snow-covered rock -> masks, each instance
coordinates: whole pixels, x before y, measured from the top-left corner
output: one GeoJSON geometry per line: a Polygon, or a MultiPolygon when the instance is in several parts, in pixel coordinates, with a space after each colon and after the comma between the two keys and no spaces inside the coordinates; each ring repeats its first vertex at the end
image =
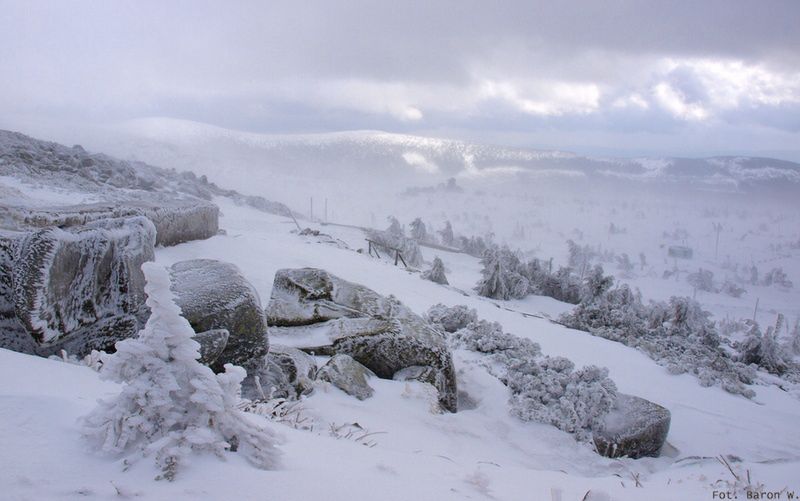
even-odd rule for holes
{"type": "Polygon", "coordinates": [[[317,372],[317,365],[315,359],[299,349],[272,343],[269,350],[266,370],[260,374],[262,388],[273,397],[288,398],[294,398],[309,393],[313,390],[313,381],[317,372]]]}
{"type": "Polygon", "coordinates": [[[144,216],[152,221],[156,229],[156,245],[170,246],[189,241],[209,238],[217,234],[219,227],[219,210],[216,205],[197,199],[169,199],[153,196],[151,201],[122,201],[115,203],[100,203],[64,206],[29,207],[25,206],[11,206],[0,209],[5,219],[12,221],[17,228],[41,228],[55,226],[62,228],[86,224],[92,221],[103,219],[136,216],[144,216]]]}
{"type": "Polygon", "coordinates": [[[17,241],[11,266],[11,295],[13,299],[15,315],[21,325],[37,344],[37,353],[48,354],[62,349],[79,356],[86,355],[94,349],[99,350],[111,348],[116,341],[127,338],[136,333],[147,313],[144,303],[144,278],[140,268],[143,263],[154,259],[155,228],[149,218],[138,217],[103,219],[64,229],[54,227],[30,232],[17,241]]]}
{"type": "Polygon", "coordinates": [[[384,297],[363,286],[343,280],[321,269],[304,268],[277,270],[267,315],[272,335],[292,340],[290,344],[323,352],[347,354],[382,378],[391,379],[399,370],[413,366],[426,366],[434,368],[437,374],[435,381],[442,407],[452,412],[456,412],[457,402],[456,378],[451,355],[443,335],[393,297],[384,297]]]}
{"type": "Polygon", "coordinates": [[[13,267],[16,250],[20,241],[25,237],[25,233],[21,232],[0,230],[0,347],[27,354],[33,354],[36,350],[36,344],[30,335],[25,330],[16,315],[13,292],[13,267]]]}
{"type": "Polygon", "coordinates": [[[200,344],[199,350],[200,356],[199,361],[205,365],[211,366],[223,352],[230,336],[228,329],[212,329],[207,331],[196,333],[193,338],[200,344]]]}
{"type": "Polygon", "coordinates": [[[658,456],[669,432],[671,414],[669,410],[657,404],[639,397],[617,393],[617,403],[593,431],[593,438],[597,451],[602,455],[613,458],[626,456],[634,459],[647,456],[658,456]]]}
{"type": "Polygon", "coordinates": [[[359,399],[364,400],[370,397],[374,394],[374,390],[368,383],[369,378],[375,377],[374,373],[348,355],[344,354],[336,354],[317,372],[317,380],[329,382],[346,393],[359,399]]]}
{"type": "Polygon", "coordinates": [[[196,332],[202,332],[214,329],[226,329],[229,333],[228,341],[222,353],[211,366],[217,371],[222,371],[224,364],[230,363],[248,368],[262,369],[269,346],[264,314],[258,294],[254,288],[243,276],[235,265],[215,260],[204,259],[176,262],[170,269],[172,287],[183,316],[188,320],[196,332]]]}

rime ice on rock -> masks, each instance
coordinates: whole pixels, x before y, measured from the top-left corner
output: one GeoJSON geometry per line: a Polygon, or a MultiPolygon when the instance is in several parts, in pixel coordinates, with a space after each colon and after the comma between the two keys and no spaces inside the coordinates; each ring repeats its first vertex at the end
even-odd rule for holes
{"type": "Polygon", "coordinates": [[[368,379],[375,377],[374,373],[348,355],[344,354],[336,354],[317,372],[317,380],[329,382],[346,393],[360,400],[364,400],[370,397],[374,394],[374,389],[368,384],[368,379]]]}
{"type": "Polygon", "coordinates": [[[443,335],[393,297],[384,297],[363,286],[342,280],[321,269],[305,268],[279,270],[276,274],[271,298],[267,313],[271,336],[287,344],[293,339],[314,340],[314,344],[291,343],[304,348],[316,348],[318,353],[326,352],[347,354],[382,378],[390,379],[400,370],[413,366],[425,366],[433,368],[436,374],[434,386],[438,389],[440,403],[444,409],[455,412],[457,396],[455,374],[451,356],[443,335]]]}
{"type": "Polygon", "coordinates": [[[144,303],[144,279],[141,269],[141,264],[154,259],[155,228],[148,218],[140,217],[105,219],[66,229],[50,228],[30,233],[18,242],[12,269],[13,298],[16,317],[24,328],[35,339],[42,354],[65,349],[72,354],[82,356],[94,350],[111,348],[115,342],[135,334],[147,313],[144,303]]]}
{"type": "Polygon", "coordinates": [[[642,398],[624,394],[618,394],[616,404],[593,431],[593,439],[598,453],[611,458],[628,457],[635,459],[648,456],[657,457],[665,441],[669,431],[671,416],[670,410],[642,398]]]}
{"type": "Polygon", "coordinates": [[[198,333],[214,329],[226,329],[230,334],[223,352],[217,358],[212,367],[216,371],[222,371],[224,364],[231,363],[245,367],[249,371],[262,369],[269,347],[264,312],[258,295],[255,289],[242,275],[238,268],[233,264],[207,259],[197,259],[175,263],[170,269],[172,289],[176,296],[175,301],[181,309],[183,315],[198,333]]]}

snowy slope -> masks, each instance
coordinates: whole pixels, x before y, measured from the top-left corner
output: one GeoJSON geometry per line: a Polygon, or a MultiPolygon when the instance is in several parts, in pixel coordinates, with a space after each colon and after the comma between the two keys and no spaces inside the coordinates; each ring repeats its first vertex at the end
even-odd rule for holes
{"type": "MultiPolygon", "coordinates": [[[[375,380],[376,397],[361,402],[333,388],[321,388],[305,401],[303,414],[314,423],[313,431],[296,430],[277,423],[269,424],[284,435],[282,466],[276,471],[258,471],[232,453],[224,463],[210,457],[198,457],[173,483],[155,482],[152,462],[142,461],[124,473],[121,464],[84,450],[76,420],[92,408],[94,400],[113,393],[116,386],[100,382],[92,369],[0,351],[0,483],[4,499],[53,499],[138,497],[144,499],[471,499],[582,499],[589,490],[589,499],[710,499],[716,482],[719,489],[734,478],[714,457],[726,453],[742,459],[732,467],[770,490],[798,489],[800,401],[774,387],[758,387],[754,402],[728,394],[717,388],[701,388],[691,376],[672,376],[638,351],[534,317],[527,317],[461,291],[476,280],[476,259],[460,254],[439,253],[448,268],[453,288],[439,286],[383,261],[290,233],[292,222],[216,199],[223,211],[221,225],[228,235],[157,250],[157,262],[165,265],[190,258],[217,258],[237,264],[267,302],[275,270],[283,267],[318,266],[384,294],[393,294],[419,314],[436,302],[474,306],[481,317],[501,322],[506,331],[535,340],[546,354],[567,356],[579,365],[592,363],[608,367],[620,390],[656,401],[672,410],[671,453],[658,459],[612,460],[602,458],[570,436],[548,426],[518,421],[507,413],[507,389],[472,362],[470,352],[455,352],[460,390],[467,392],[477,406],[452,414],[431,414],[432,397],[421,384],[375,380]],[[329,435],[330,424],[356,423],[373,432],[374,448],[329,435]],[[635,475],[643,487],[635,487],[635,475]]],[[[534,298],[508,306],[532,313],[563,308],[547,300],[534,298]]],[[[363,241],[357,229],[319,228],[356,247],[363,241]]]]}

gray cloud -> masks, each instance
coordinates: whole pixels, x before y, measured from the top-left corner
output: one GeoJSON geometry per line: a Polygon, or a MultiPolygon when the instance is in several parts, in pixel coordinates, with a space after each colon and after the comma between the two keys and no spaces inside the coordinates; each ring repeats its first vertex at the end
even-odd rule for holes
{"type": "Polygon", "coordinates": [[[249,130],[287,132],[369,128],[473,136],[483,129],[487,139],[517,141],[521,135],[553,130],[578,144],[605,129],[621,143],[625,133],[647,132],[663,138],[663,145],[681,144],[672,140],[700,126],[721,131],[735,129],[737,137],[751,138],[754,148],[787,148],[796,143],[800,89],[800,31],[800,3],[791,0],[675,2],[652,1],[568,2],[537,1],[379,2],[349,0],[341,2],[218,2],[184,1],[74,2],[0,1],[0,59],[3,70],[0,88],[0,126],[13,127],[17,116],[64,121],[110,122],[158,114],[249,130]],[[766,146],[763,130],[775,129],[780,144],[766,146]]]}

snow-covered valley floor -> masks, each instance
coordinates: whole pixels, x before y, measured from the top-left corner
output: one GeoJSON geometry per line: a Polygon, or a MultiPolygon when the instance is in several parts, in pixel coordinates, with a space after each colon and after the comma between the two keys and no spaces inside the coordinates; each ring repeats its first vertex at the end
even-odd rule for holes
{"type": "Polygon", "coordinates": [[[101,381],[92,369],[0,350],[0,499],[252,499],[297,500],[320,499],[430,500],[461,499],[540,500],[620,499],[713,499],[713,491],[736,491],[734,473],[767,491],[800,491],[800,400],[774,386],[757,386],[753,401],[713,388],[704,388],[690,375],[673,376],[637,350],[519,312],[556,316],[570,306],[540,296],[498,306],[494,302],[466,294],[477,280],[480,267],[475,257],[440,252],[453,287],[440,286],[392,264],[353,250],[365,246],[360,230],[322,226],[317,228],[346,242],[352,249],[343,249],[291,233],[293,222],[217,199],[222,212],[221,225],[228,234],[156,250],[156,261],[166,266],[185,259],[210,258],[236,263],[267,305],[276,269],[314,266],[387,295],[392,294],[420,315],[435,303],[469,305],[482,318],[500,322],[506,331],[538,342],[545,354],[567,356],[579,366],[590,364],[608,367],[621,392],[641,396],[667,407],[673,414],[666,455],[655,459],[606,459],[554,427],[520,421],[509,414],[507,388],[472,361],[471,352],[454,352],[459,388],[475,404],[454,414],[430,412],[435,398],[423,384],[373,379],[376,396],[361,402],[334,388],[322,386],[303,401],[301,414],[313,430],[296,429],[279,423],[267,423],[283,435],[281,467],[273,471],[258,471],[232,452],[224,462],[211,456],[195,457],[174,482],[156,482],[153,463],[142,460],[125,471],[121,461],[88,451],[80,435],[79,419],[93,408],[96,400],[119,391],[115,385],[101,381]],[[355,423],[374,434],[369,437],[371,446],[333,434],[330,427],[355,423]],[[721,455],[734,456],[731,471],[715,458],[721,455]]]}

